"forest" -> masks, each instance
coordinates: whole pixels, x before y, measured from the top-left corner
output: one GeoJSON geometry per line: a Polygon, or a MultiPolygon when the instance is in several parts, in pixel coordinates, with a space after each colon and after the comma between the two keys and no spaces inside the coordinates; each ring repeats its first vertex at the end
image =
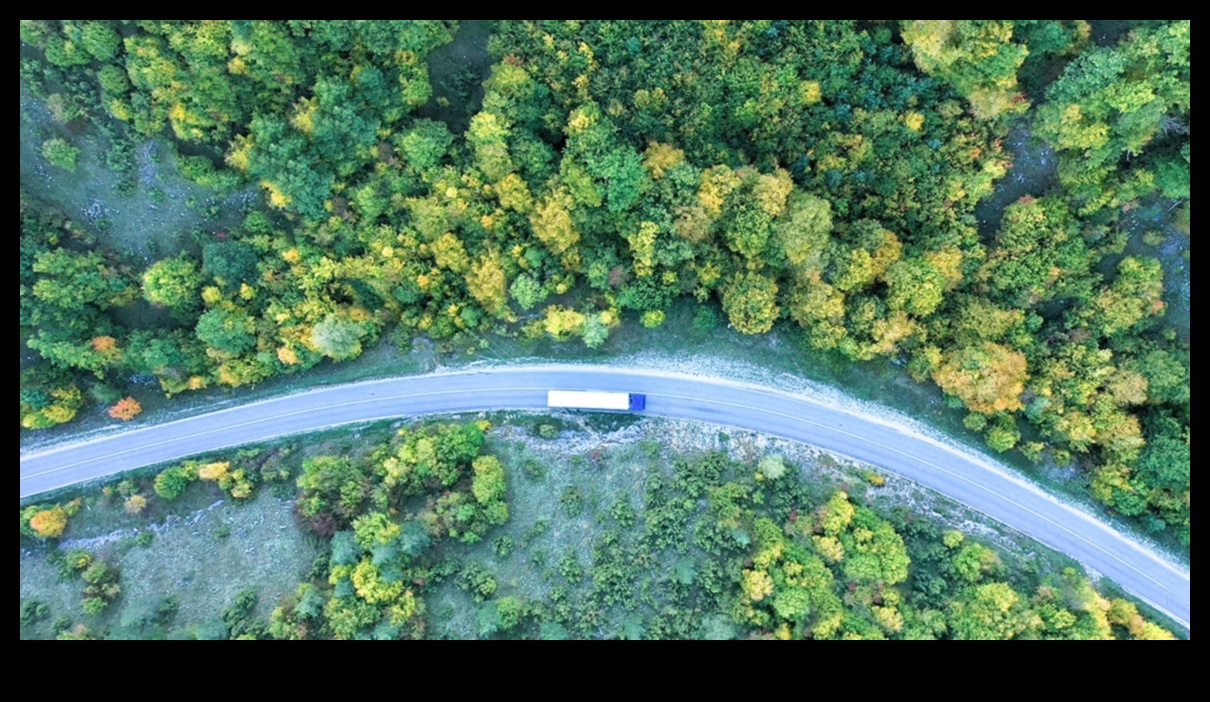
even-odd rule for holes
{"type": "MultiPolygon", "coordinates": [[[[540,418],[444,422],[358,432],[346,451],[323,436],[189,461],[118,481],[63,504],[30,505],[22,515],[23,542],[56,543],[80,510],[123,515],[137,534],[90,549],[78,545],[48,551],[53,571],[79,603],[50,605],[43,589],[22,600],[22,638],[379,639],[457,638],[762,639],[1172,639],[1173,635],[1125,598],[1102,593],[1072,566],[1041,566],[1038,554],[1016,554],[930,519],[908,505],[875,510],[859,494],[881,489],[883,477],[866,468],[838,483],[807,476],[810,469],[773,452],[745,460],[718,450],[689,453],[663,450],[657,441],[587,451],[561,463],[489,441],[494,432],[527,431],[531,447],[575,432],[540,418]],[[149,530],[177,500],[210,503],[217,494],[249,511],[259,490],[293,501],[294,529],[307,533],[317,555],[296,574],[276,572],[272,587],[243,584],[228,602],[189,616],[199,592],[184,575],[209,557],[195,553],[187,562],[155,557],[156,569],[168,572],[163,588],[140,596],[125,593],[127,563],[143,577],[134,554],[171,538],[170,529],[149,530]],[[597,491],[604,470],[632,473],[636,480],[597,491]],[[510,507],[526,510],[516,525],[510,507]]],[[[236,538],[222,525],[210,544],[236,538]]],[[[246,538],[265,539],[259,518],[256,523],[246,538]]]]}
{"type": "MultiPolygon", "coordinates": [[[[131,259],[90,226],[21,193],[21,339],[21,427],[30,432],[69,422],[87,405],[105,406],[116,422],[134,420],[150,383],[169,396],[211,387],[239,387],[357,357],[383,339],[406,345],[416,336],[469,347],[485,334],[552,339],[599,349],[620,325],[660,326],[674,301],[692,298],[706,329],[722,320],[744,334],[785,333],[804,349],[853,362],[884,359],[939,387],[993,450],[1080,470],[1092,497],[1153,535],[1189,547],[1189,339],[1167,320],[1162,261],[1130,246],[1132,213],[1154,206],[1187,237],[1189,229],[1189,21],[1137,21],[1098,32],[1086,21],[496,22],[481,103],[450,104],[436,120],[427,57],[459,31],[452,21],[21,21],[21,83],[50,109],[64,129],[39,147],[49,165],[66,172],[77,168],[78,149],[67,137],[84,125],[102,135],[120,193],[139,187],[133,153],[147,138],[163,140],[185,176],[219,194],[254,187],[263,198],[223,231],[193,230],[183,250],[154,260],[131,259]],[[975,212],[1014,165],[1004,139],[1023,128],[1058,154],[1055,182],[1008,205],[996,221],[980,222],[975,212]],[[123,312],[136,304],[163,312],[154,325],[132,324],[123,312]]],[[[751,584],[828,568],[797,537],[754,528],[749,556],[766,560],[751,584]]],[[[773,630],[797,620],[749,595],[741,620],[773,630]]],[[[350,606],[342,632],[353,633],[371,610],[410,607],[396,595],[350,606]]],[[[501,518],[468,502],[451,509],[468,517],[451,529],[460,539],[501,518]]],[[[375,548],[374,535],[348,545],[352,570],[375,548]]],[[[843,542],[848,523],[819,538],[843,542]]],[[[886,575],[866,579],[874,594],[886,575]]],[[[319,506],[310,518],[340,514],[319,506]]]]}

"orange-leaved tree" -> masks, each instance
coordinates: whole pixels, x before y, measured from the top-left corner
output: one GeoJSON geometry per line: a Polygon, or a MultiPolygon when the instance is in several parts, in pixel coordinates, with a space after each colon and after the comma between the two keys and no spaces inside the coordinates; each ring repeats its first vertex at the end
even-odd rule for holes
{"type": "Polygon", "coordinates": [[[108,410],[109,417],[126,421],[130,420],[141,413],[142,409],[140,403],[132,397],[127,397],[120,400],[108,410]]]}

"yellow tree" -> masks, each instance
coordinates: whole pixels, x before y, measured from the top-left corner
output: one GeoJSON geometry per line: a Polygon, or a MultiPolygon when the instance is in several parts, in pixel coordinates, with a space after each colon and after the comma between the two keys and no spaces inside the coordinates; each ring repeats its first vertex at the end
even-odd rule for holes
{"type": "Polygon", "coordinates": [[[758,206],[766,213],[772,217],[777,217],[786,209],[787,199],[794,187],[790,174],[785,170],[780,168],[769,174],[762,174],[756,178],[751,187],[751,196],[758,206]]]}
{"type": "Polygon", "coordinates": [[[573,224],[570,211],[571,199],[565,188],[558,188],[549,193],[538,203],[530,217],[530,221],[535,235],[553,254],[562,255],[579,241],[580,235],[573,224]]]}
{"type": "Polygon", "coordinates": [[[147,498],[139,494],[133,494],[124,501],[124,508],[127,513],[133,515],[138,515],[147,507],[147,498]]]}
{"type": "Polygon", "coordinates": [[[456,273],[464,273],[469,266],[470,260],[463,243],[453,233],[447,232],[437,238],[429,247],[438,266],[456,273]]]}
{"type": "Polygon", "coordinates": [[[654,179],[662,178],[667,170],[681,164],[685,159],[684,151],[669,144],[665,144],[654,141],[650,141],[644,153],[644,166],[654,179]]]}
{"type": "Polygon", "coordinates": [[[1022,407],[1019,397],[1028,378],[1026,357],[1021,353],[1007,346],[990,342],[967,346],[947,355],[945,359],[932,375],[935,382],[948,393],[958,397],[972,410],[988,414],[1000,411],[1014,411],[1022,407]]]}
{"type": "Polygon", "coordinates": [[[634,266],[636,275],[640,277],[650,276],[654,269],[654,260],[658,230],[658,225],[649,221],[642,221],[637,230],[627,235],[627,239],[634,257],[634,266]]]}
{"type": "Polygon", "coordinates": [[[30,526],[38,537],[45,538],[56,538],[61,536],[67,524],[67,513],[61,506],[57,505],[51,508],[42,510],[34,514],[30,519],[30,526]]]}
{"type": "Polygon", "coordinates": [[[533,198],[525,181],[518,174],[510,173],[494,185],[497,197],[501,206],[522,214],[529,213],[533,206],[533,198]]]}
{"type": "Polygon", "coordinates": [[[546,308],[543,323],[544,330],[557,340],[566,340],[582,331],[585,321],[585,315],[571,308],[553,305],[546,308]]]}
{"type": "Polygon", "coordinates": [[[466,275],[466,280],[469,292],[486,310],[495,315],[502,316],[507,313],[507,298],[506,277],[498,253],[493,251],[480,256],[471,266],[466,275]]]}
{"type": "Polygon", "coordinates": [[[778,286],[772,279],[757,273],[743,272],[733,277],[723,294],[723,308],[728,314],[731,324],[742,333],[757,334],[769,331],[780,312],[777,302],[778,286]]]}

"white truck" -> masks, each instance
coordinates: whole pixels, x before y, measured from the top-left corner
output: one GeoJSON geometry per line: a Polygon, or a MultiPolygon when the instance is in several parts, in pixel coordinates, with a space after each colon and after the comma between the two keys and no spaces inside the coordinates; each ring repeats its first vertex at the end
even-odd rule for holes
{"type": "Polygon", "coordinates": [[[549,390],[548,395],[548,407],[553,408],[600,410],[613,411],[642,411],[645,407],[645,395],[634,393],[611,391],[559,390],[549,390]]]}

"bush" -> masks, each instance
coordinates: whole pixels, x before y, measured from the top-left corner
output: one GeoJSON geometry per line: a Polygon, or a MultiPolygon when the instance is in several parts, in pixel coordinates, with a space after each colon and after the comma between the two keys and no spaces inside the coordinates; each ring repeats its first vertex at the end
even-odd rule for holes
{"type": "Polygon", "coordinates": [[[511,554],[514,549],[514,541],[511,536],[506,535],[502,535],[493,540],[492,547],[494,553],[501,558],[506,558],[511,554]]]}
{"type": "Polygon", "coordinates": [[[141,404],[132,397],[127,397],[115,403],[108,411],[109,417],[125,421],[129,421],[142,412],[141,404]]]}
{"type": "Polygon", "coordinates": [[[577,585],[583,580],[584,574],[584,569],[574,552],[568,552],[561,560],[558,567],[560,573],[567,581],[570,585],[577,585]]]}
{"type": "Polygon", "coordinates": [[[137,515],[143,512],[147,505],[147,498],[139,494],[134,494],[124,500],[124,508],[127,513],[133,515],[137,515]]]}
{"type": "Polygon", "coordinates": [[[35,599],[22,601],[20,612],[20,623],[21,627],[27,627],[45,619],[50,615],[50,608],[45,602],[35,599]]]}
{"type": "Polygon", "coordinates": [[[54,138],[44,142],[41,150],[44,157],[53,165],[71,172],[76,170],[79,149],[69,144],[61,138],[54,138]]]}
{"type": "Polygon", "coordinates": [[[151,615],[151,621],[156,624],[162,626],[166,626],[174,620],[180,608],[179,599],[174,595],[169,594],[163,597],[157,604],[151,615]]]}
{"type": "Polygon", "coordinates": [[[714,331],[718,326],[718,315],[711,307],[698,307],[693,316],[693,328],[703,332],[714,331]]]}
{"type": "Polygon", "coordinates": [[[640,319],[640,323],[645,327],[650,329],[658,327],[664,323],[666,317],[663,310],[649,310],[641,314],[640,319]]]}
{"type": "Polygon", "coordinates": [[[96,616],[104,612],[108,605],[107,601],[100,597],[87,597],[82,602],[83,610],[87,615],[96,616]]]}
{"type": "Polygon", "coordinates": [[[576,487],[568,485],[565,488],[560,499],[560,504],[565,515],[569,517],[576,517],[581,514],[583,507],[583,498],[581,493],[576,487]]]}
{"type": "Polygon", "coordinates": [[[62,567],[66,568],[71,577],[77,576],[81,570],[82,571],[90,566],[93,560],[93,555],[89,551],[82,549],[71,549],[64,554],[62,567]]]}
{"type": "Polygon", "coordinates": [[[67,524],[67,513],[61,506],[57,505],[51,508],[42,510],[36,513],[30,518],[29,525],[37,536],[41,538],[56,538],[61,536],[67,524]]]}
{"type": "Polygon", "coordinates": [[[636,512],[628,496],[624,494],[617,497],[611,509],[611,515],[622,528],[628,528],[634,524],[637,516],[636,512]]]}
{"type": "Polygon", "coordinates": [[[180,496],[194,479],[183,467],[171,467],[158,474],[154,483],[154,489],[159,496],[167,500],[173,500],[180,496]]]}
{"type": "Polygon", "coordinates": [[[547,468],[542,462],[536,459],[529,459],[523,465],[522,470],[525,477],[529,480],[535,482],[541,482],[547,477],[547,468]]]}
{"type": "Polygon", "coordinates": [[[777,455],[769,455],[762,458],[758,465],[761,474],[768,480],[776,480],[782,477],[786,473],[786,469],[783,458],[777,455]]]}
{"type": "Polygon", "coordinates": [[[986,432],[986,440],[989,446],[998,452],[1002,452],[1014,447],[1021,437],[1012,418],[1006,415],[1000,415],[994,423],[989,426],[986,432]]]}

